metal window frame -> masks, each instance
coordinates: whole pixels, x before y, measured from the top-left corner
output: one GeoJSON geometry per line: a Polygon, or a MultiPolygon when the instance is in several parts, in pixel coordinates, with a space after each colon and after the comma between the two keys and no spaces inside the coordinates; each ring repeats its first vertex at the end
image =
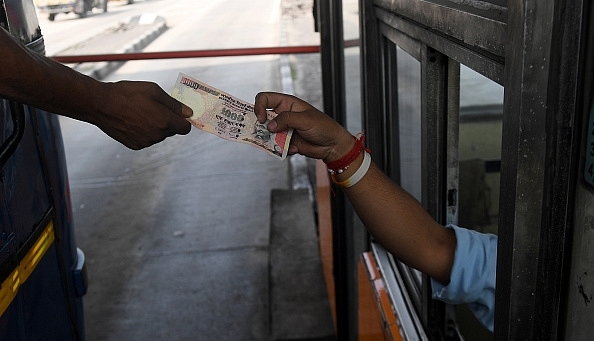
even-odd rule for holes
{"type": "MultiPolygon", "coordinates": [[[[334,274],[336,325],[336,340],[357,341],[357,323],[358,319],[356,258],[354,254],[354,233],[353,212],[343,192],[336,188],[334,190],[335,195],[331,203],[332,219],[333,270],[334,274]]],[[[344,43],[342,11],[342,0],[314,0],[317,17],[317,26],[320,32],[320,52],[322,68],[322,83],[324,112],[346,127],[346,116],[344,43]]]]}
{"type": "MultiPolygon", "coordinates": [[[[437,67],[427,64],[428,46],[444,55],[445,59],[463,64],[505,87],[501,181],[495,339],[562,339],[564,319],[563,312],[571,234],[572,201],[576,180],[575,170],[578,162],[575,102],[579,99],[576,74],[579,63],[582,13],[585,4],[584,0],[554,1],[525,0],[487,1],[492,7],[486,12],[457,4],[452,0],[379,0],[371,1],[361,0],[362,80],[362,103],[365,130],[374,132],[367,140],[375,155],[374,159],[382,169],[397,173],[397,163],[391,159],[386,142],[394,139],[385,130],[387,121],[373,113],[384,112],[398,99],[386,99],[386,72],[382,41],[386,35],[405,46],[407,37],[422,44],[421,55],[427,79],[448,79],[447,75],[455,65],[437,67]]],[[[457,123],[456,103],[444,101],[439,89],[456,89],[452,85],[437,82],[437,89],[427,89],[423,139],[427,153],[422,164],[433,166],[424,173],[423,205],[441,223],[456,221],[457,157],[450,154],[457,143],[457,135],[453,130],[457,123]]],[[[428,323],[429,314],[425,312],[421,318],[428,323]]]]}
{"type": "Polygon", "coordinates": [[[509,0],[508,5],[508,33],[505,75],[504,118],[501,183],[495,333],[496,339],[528,339],[551,340],[562,339],[564,321],[563,310],[567,286],[565,273],[568,267],[572,227],[573,199],[576,181],[577,155],[576,141],[580,128],[576,125],[577,67],[579,63],[582,13],[584,2],[580,0],[565,1],[509,0]]]}

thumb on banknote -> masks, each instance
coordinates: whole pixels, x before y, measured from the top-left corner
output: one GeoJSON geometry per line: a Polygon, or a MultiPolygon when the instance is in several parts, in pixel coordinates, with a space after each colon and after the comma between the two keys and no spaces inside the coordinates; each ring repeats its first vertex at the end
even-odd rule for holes
{"type": "Polygon", "coordinates": [[[268,125],[268,129],[273,132],[277,131],[278,126],[278,122],[277,124],[276,119],[274,119],[270,121],[268,125]]]}
{"type": "Polygon", "coordinates": [[[187,118],[188,118],[192,117],[193,113],[193,110],[188,106],[180,102],[182,110],[182,117],[187,118]]]}

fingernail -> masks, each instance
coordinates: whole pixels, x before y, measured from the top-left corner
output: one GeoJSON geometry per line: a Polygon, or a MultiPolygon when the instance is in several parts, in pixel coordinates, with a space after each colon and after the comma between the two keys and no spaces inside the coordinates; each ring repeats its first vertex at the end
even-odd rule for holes
{"type": "Polygon", "coordinates": [[[273,120],[269,122],[268,127],[269,130],[273,130],[276,129],[277,125],[276,121],[274,120],[273,120]]]}
{"type": "Polygon", "coordinates": [[[192,116],[193,114],[193,110],[189,107],[187,106],[182,104],[182,113],[183,117],[188,118],[192,116]]]}

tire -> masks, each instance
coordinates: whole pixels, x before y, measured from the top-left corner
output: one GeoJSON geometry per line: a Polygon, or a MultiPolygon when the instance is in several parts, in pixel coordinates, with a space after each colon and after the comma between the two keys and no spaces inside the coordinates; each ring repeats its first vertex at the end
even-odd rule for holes
{"type": "Polygon", "coordinates": [[[89,7],[92,6],[85,1],[83,3],[83,9],[81,13],[77,13],[80,19],[81,18],[86,18],[88,14],[88,13],[92,8],[93,7],[89,8],[89,7]]]}
{"type": "Polygon", "coordinates": [[[74,9],[74,13],[78,15],[80,17],[78,18],[83,18],[87,17],[87,13],[92,9],[92,4],[89,3],[88,0],[78,0],[75,5],[74,9]]]}
{"type": "Polygon", "coordinates": [[[51,13],[50,15],[49,13],[48,20],[50,21],[54,21],[55,19],[56,14],[55,13],[51,13]]]}
{"type": "Polygon", "coordinates": [[[108,0],[104,0],[103,4],[102,9],[104,13],[107,12],[108,8],[108,0]]]}

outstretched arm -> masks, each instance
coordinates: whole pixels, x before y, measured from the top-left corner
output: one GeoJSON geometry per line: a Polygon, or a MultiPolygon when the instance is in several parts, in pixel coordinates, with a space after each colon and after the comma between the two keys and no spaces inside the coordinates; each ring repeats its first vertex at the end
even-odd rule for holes
{"type": "MultiPolygon", "coordinates": [[[[395,184],[372,163],[366,175],[355,185],[344,190],[361,220],[369,231],[387,250],[404,263],[421,271],[445,284],[449,283],[456,245],[456,238],[454,232],[438,224],[411,195],[395,184]]],[[[274,132],[291,128],[295,129],[289,150],[291,154],[298,153],[327,162],[338,160],[352,149],[354,142],[352,135],[336,122],[307,103],[293,96],[274,93],[261,93],[256,96],[255,111],[261,123],[265,121],[267,109],[275,111],[279,115],[270,122],[268,128],[274,132]]],[[[362,153],[344,173],[336,175],[336,181],[344,181],[352,175],[364,161],[362,153]]]]}
{"type": "Polygon", "coordinates": [[[44,110],[94,124],[111,137],[132,149],[140,149],[161,141],[170,136],[177,134],[187,134],[192,126],[185,118],[192,116],[192,110],[167,94],[156,83],[139,81],[124,81],[112,83],[100,82],[90,77],[81,74],[57,62],[28,50],[20,44],[4,29],[0,29],[0,58],[3,62],[3,68],[0,72],[0,97],[31,105],[44,110]]]}

